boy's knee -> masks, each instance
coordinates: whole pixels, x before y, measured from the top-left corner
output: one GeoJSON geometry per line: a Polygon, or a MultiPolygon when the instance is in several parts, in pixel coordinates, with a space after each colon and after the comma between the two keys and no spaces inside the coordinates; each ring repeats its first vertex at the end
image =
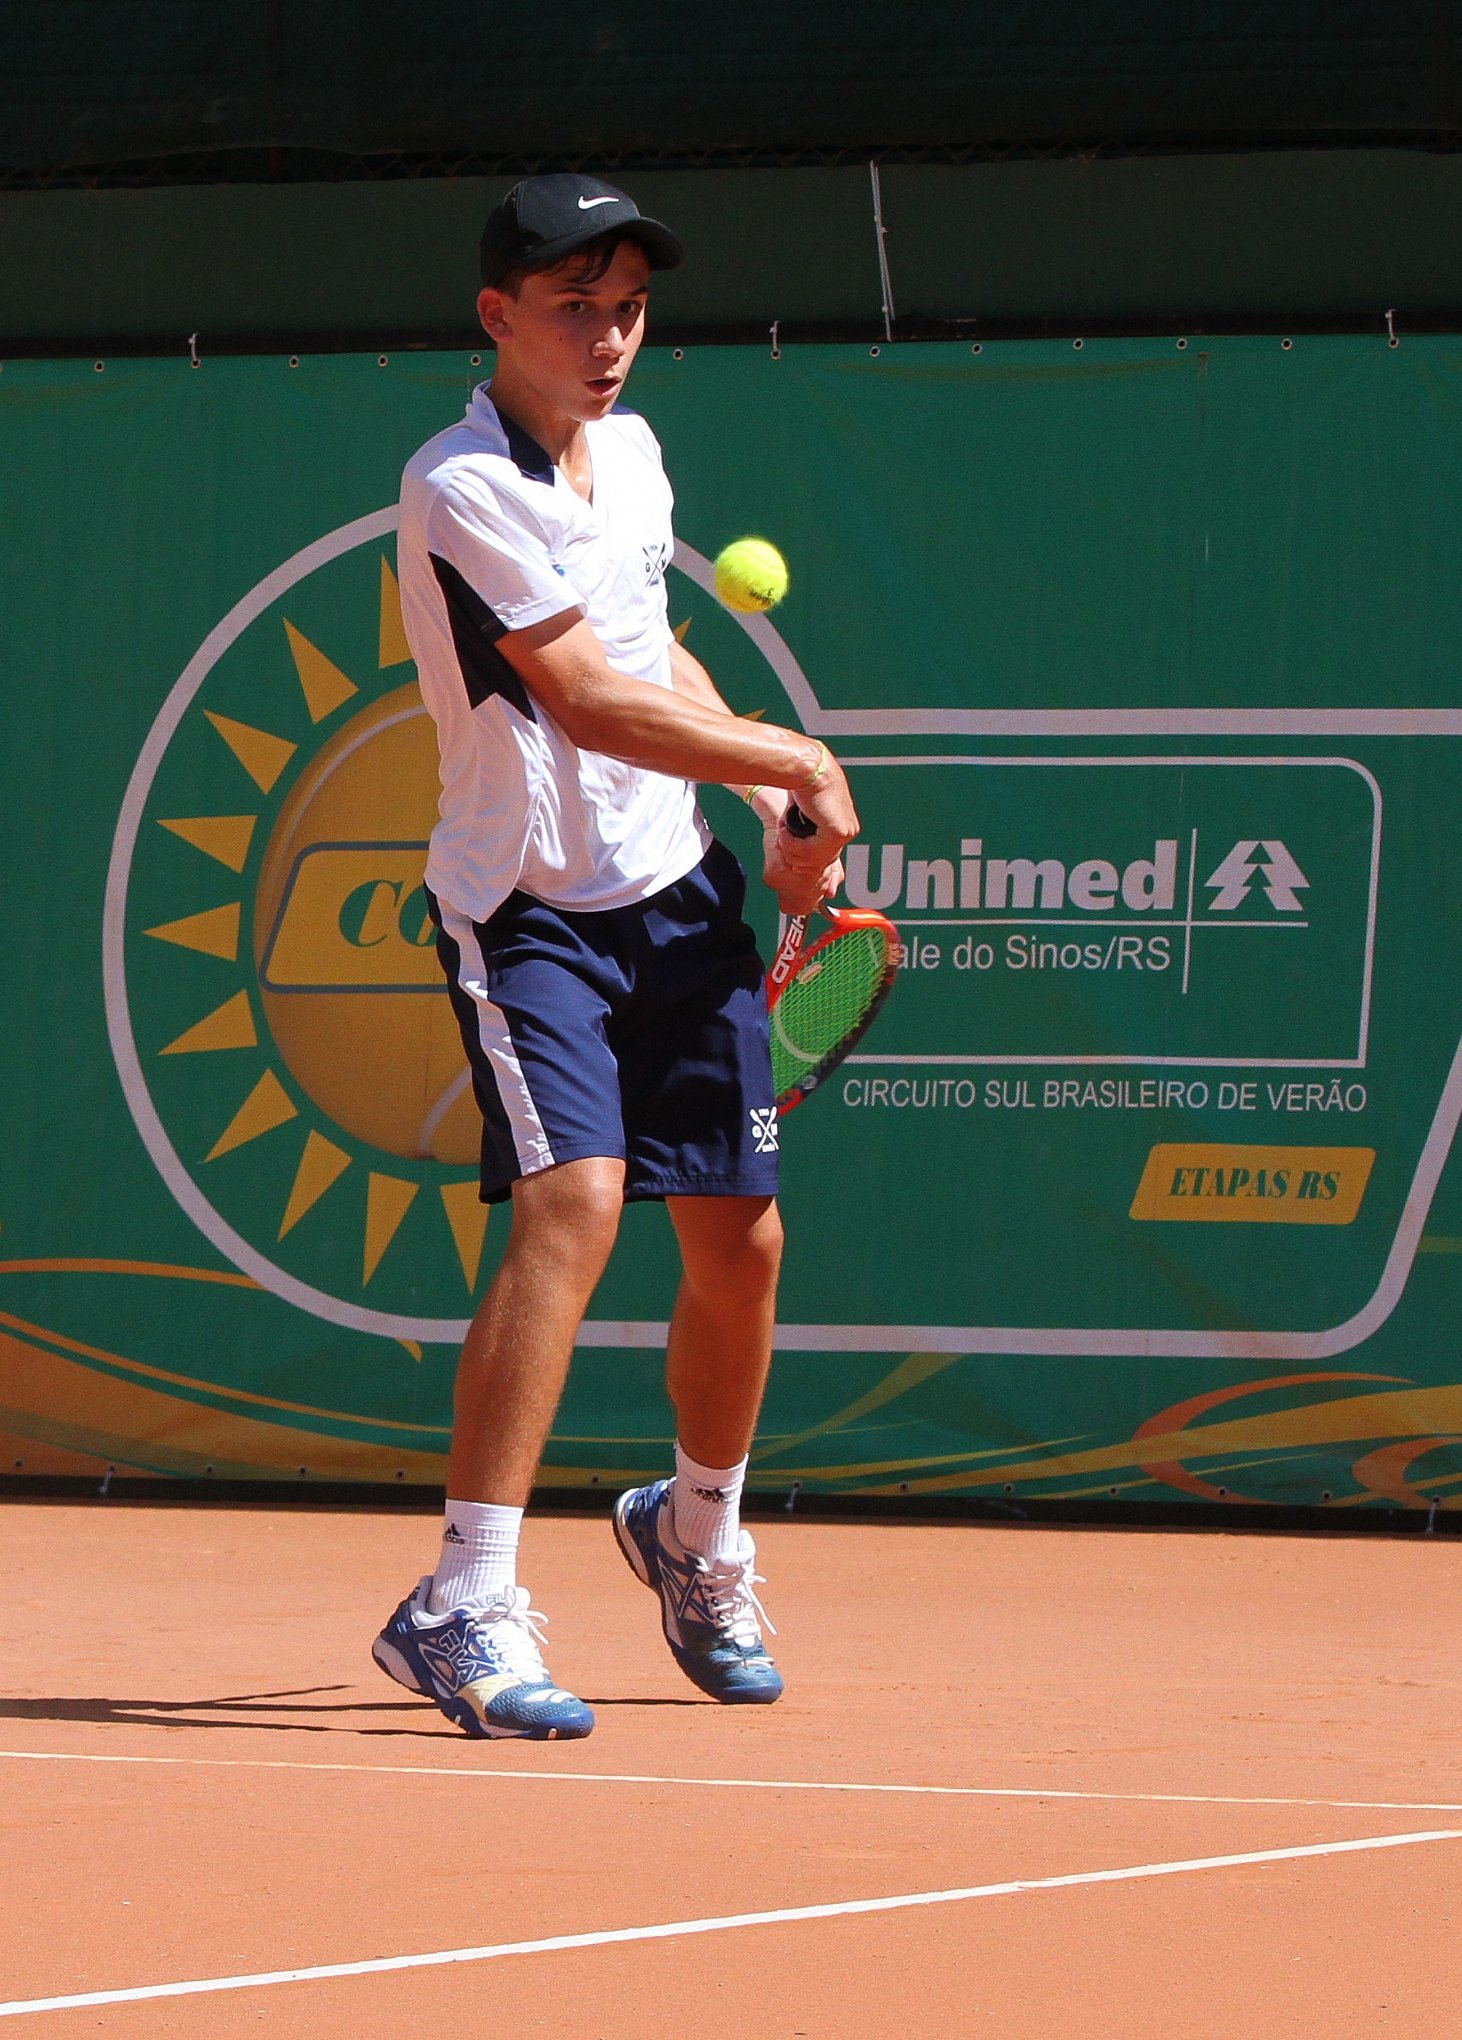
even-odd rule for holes
{"type": "Polygon", "coordinates": [[[753,1255],[768,1264],[774,1274],[780,1266],[784,1239],[783,1227],[777,1207],[772,1204],[760,1217],[750,1236],[748,1244],[753,1255]]]}
{"type": "Polygon", "coordinates": [[[770,1205],[750,1221],[702,1231],[684,1258],[687,1276],[698,1287],[748,1295],[775,1286],[780,1268],[783,1243],[782,1225],[775,1205],[770,1205]]]}
{"type": "Polygon", "coordinates": [[[616,1162],[568,1163],[522,1180],[514,1194],[514,1229],[526,1235],[552,1236],[565,1251],[579,1250],[590,1256],[606,1253],[615,1240],[623,1208],[623,1166],[616,1162]]]}

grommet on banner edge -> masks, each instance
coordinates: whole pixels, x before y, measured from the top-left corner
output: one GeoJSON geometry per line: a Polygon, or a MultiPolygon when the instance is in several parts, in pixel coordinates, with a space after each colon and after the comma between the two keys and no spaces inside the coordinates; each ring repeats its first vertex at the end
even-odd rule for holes
{"type": "Polygon", "coordinates": [[[779,343],[779,335],[780,319],[774,319],[770,328],[770,359],[777,360],[781,358],[781,351],[779,343]]]}
{"type": "Polygon", "coordinates": [[[201,367],[201,359],[197,349],[198,334],[196,331],[189,335],[188,343],[191,368],[197,369],[201,367]]]}

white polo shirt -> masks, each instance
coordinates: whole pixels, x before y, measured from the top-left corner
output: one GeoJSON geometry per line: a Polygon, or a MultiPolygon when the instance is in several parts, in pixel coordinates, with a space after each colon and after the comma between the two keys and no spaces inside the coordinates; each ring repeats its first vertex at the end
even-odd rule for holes
{"type": "Polygon", "coordinates": [[[673,550],[671,492],[655,437],[639,416],[622,410],[585,426],[593,470],[593,502],[585,502],[537,444],[493,406],[484,384],[475,391],[462,422],[431,439],[406,466],[402,483],[398,562],[404,626],[439,740],[442,792],[425,875],[437,896],[479,923],[516,887],[565,910],[602,910],[640,902],[695,868],[711,842],[690,782],[574,746],[498,651],[497,639],[577,606],[594,631],[615,671],[655,685],[671,686],[665,575],[673,550]]]}

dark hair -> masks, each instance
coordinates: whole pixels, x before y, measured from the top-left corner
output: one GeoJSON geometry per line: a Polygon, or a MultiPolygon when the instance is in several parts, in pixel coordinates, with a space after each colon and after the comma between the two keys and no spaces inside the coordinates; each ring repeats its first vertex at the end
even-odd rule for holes
{"type": "Polygon", "coordinates": [[[524,279],[531,274],[550,275],[566,271],[566,280],[587,288],[601,281],[611,268],[620,247],[626,243],[641,246],[637,236],[623,231],[610,231],[578,247],[558,262],[547,265],[519,264],[508,270],[493,288],[516,297],[524,279]]]}

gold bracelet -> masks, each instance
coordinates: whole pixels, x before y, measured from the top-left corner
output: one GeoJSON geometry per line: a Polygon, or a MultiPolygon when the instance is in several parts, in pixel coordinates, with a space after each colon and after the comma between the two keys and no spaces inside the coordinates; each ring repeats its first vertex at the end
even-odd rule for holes
{"type": "Polygon", "coordinates": [[[754,805],[755,796],[763,790],[761,783],[744,788],[741,795],[742,798],[748,806],[754,805]]]}

